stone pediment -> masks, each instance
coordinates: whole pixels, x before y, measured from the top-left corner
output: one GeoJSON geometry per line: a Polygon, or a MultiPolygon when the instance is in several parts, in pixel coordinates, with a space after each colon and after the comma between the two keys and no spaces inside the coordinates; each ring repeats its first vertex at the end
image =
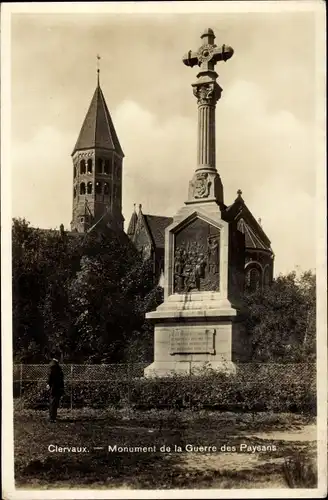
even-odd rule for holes
{"type": "Polygon", "coordinates": [[[221,213],[219,208],[216,204],[216,211],[208,210],[208,206],[204,207],[198,206],[196,210],[194,206],[189,205],[182,208],[174,218],[172,223],[166,229],[166,231],[172,233],[176,234],[177,233],[197,219],[200,219],[207,223],[216,227],[220,229],[227,224],[226,222],[221,219],[221,213]]]}

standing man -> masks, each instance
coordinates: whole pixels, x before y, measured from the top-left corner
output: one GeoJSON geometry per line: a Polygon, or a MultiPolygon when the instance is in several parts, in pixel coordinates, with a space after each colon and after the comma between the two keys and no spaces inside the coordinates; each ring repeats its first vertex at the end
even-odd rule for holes
{"type": "Polygon", "coordinates": [[[61,396],[63,395],[64,391],[64,377],[62,369],[59,364],[58,360],[59,356],[54,353],[50,366],[47,389],[50,391],[49,414],[50,418],[50,422],[56,422],[57,416],[57,412],[61,396]]]}

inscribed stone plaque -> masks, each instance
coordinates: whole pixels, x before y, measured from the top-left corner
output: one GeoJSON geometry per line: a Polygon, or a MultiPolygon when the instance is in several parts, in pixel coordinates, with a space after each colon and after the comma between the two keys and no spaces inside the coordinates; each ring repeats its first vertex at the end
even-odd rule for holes
{"type": "Polygon", "coordinates": [[[188,331],[180,329],[174,329],[170,334],[170,354],[187,354],[191,353],[206,354],[215,354],[214,343],[215,329],[202,329],[192,330],[188,331]]]}
{"type": "Polygon", "coordinates": [[[175,236],[174,273],[174,293],[180,293],[199,291],[219,291],[220,287],[220,229],[200,219],[196,219],[180,231],[175,236]]]}

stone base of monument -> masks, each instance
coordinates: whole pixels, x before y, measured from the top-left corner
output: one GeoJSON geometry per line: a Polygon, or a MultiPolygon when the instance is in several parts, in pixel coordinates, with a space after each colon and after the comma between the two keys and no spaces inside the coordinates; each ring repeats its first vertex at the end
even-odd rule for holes
{"type": "MultiPolygon", "coordinates": [[[[178,307],[179,297],[173,295],[154,312],[148,313],[147,317],[155,321],[154,342],[154,362],[145,369],[144,373],[145,377],[162,377],[177,374],[199,374],[205,367],[227,373],[236,373],[236,363],[246,361],[248,357],[248,351],[247,338],[242,314],[227,301],[214,301],[207,300],[206,307],[203,301],[201,309],[196,310],[197,294],[192,294],[189,303],[189,308],[182,310],[178,307]]],[[[186,303],[188,303],[188,297],[184,296],[186,303]]]]}

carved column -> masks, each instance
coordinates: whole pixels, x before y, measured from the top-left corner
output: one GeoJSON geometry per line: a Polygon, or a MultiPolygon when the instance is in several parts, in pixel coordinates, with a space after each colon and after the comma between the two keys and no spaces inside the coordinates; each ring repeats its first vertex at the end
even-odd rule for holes
{"type": "Polygon", "coordinates": [[[193,91],[195,96],[197,97],[198,109],[198,135],[197,170],[209,169],[216,170],[215,127],[215,110],[216,104],[221,95],[221,89],[217,83],[213,82],[198,85],[194,85],[193,91]]]}
{"type": "MultiPolygon", "coordinates": [[[[193,84],[193,93],[197,99],[198,109],[198,130],[197,163],[195,173],[189,185],[189,194],[187,203],[193,203],[208,200],[214,200],[219,203],[223,203],[223,188],[221,180],[216,168],[216,151],[215,128],[215,112],[216,104],[220,98],[222,90],[216,81],[210,80],[209,75],[208,75],[204,82],[193,84]]],[[[212,78],[216,78],[216,73],[210,75],[212,78]]]]}

